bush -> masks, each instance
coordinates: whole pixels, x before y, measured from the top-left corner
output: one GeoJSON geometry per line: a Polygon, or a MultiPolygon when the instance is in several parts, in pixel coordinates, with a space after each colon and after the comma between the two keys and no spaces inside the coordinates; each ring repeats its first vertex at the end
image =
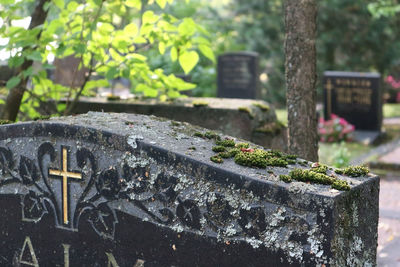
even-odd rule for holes
{"type": "Polygon", "coordinates": [[[354,125],[351,124],[344,119],[339,117],[335,114],[331,114],[331,119],[326,121],[322,118],[320,118],[318,126],[318,132],[321,142],[331,142],[348,141],[352,141],[353,133],[355,129],[354,125]]]}

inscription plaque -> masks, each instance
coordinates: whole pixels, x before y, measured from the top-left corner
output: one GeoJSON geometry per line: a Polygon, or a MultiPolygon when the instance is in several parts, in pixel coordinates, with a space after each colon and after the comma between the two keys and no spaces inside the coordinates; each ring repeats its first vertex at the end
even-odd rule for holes
{"type": "Polygon", "coordinates": [[[325,118],[329,119],[332,113],[344,118],[355,126],[356,130],[380,131],[382,123],[382,93],[380,87],[380,75],[376,73],[361,73],[351,72],[325,71],[323,80],[324,92],[324,110],[325,118]]]}
{"type": "Polygon", "coordinates": [[[351,255],[363,263],[375,261],[378,194],[379,179],[374,176],[352,179],[351,191],[333,191],[327,185],[286,184],[275,177],[296,167],[301,168],[300,163],[284,168],[254,169],[237,165],[231,159],[219,165],[210,161],[214,141],[193,136],[194,127],[187,124],[160,120],[152,117],[128,114],[89,113],[84,115],[0,126],[0,244],[0,266],[189,266],[257,266],[340,265],[351,255]],[[362,250],[353,250],[353,243],[357,243],[362,250]]]}
{"type": "Polygon", "coordinates": [[[218,58],[218,90],[217,97],[253,99],[260,98],[259,79],[259,72],[258,59],[259,57],[257,53],[249,52],[234,52],[221,55],[218,58]]]}

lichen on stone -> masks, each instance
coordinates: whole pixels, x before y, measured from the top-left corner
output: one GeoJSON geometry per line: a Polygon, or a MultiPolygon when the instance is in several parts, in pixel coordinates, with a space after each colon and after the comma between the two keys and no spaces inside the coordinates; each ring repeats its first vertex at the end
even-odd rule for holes
{"type": "Polygon", "coordinates": [[[250,108],[248,107],[239,107],[238,109],[240,112],[247,113],[252,120],[254,118],[254,114],[252,113],[250,108]]]}
{"type": "Polygon", "coordinates": [[[332,188],[344,191],[350,190],[350,186],[348,185],[347,181],[341,180],[336,179],[338,178],[331,177],[327,175],[322,173],[316,172],[312,169],[310,170],[302,169],[293,169],[289,174],[290,177],[294,180],[295,180],[303,182],[309,182],[326,185],[331,185],[332,188]]]}

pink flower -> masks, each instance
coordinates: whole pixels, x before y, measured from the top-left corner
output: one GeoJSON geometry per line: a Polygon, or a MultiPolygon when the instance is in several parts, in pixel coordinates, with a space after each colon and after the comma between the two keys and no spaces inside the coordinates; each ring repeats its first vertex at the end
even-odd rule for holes
{"type": "Polygon", "coordinates": [[[339,120],[339,124],[343,126],[344,126],[348,123],[347,122],[345,119],[341,118],[339,120]]]}
{"type": "Polygon", "coordinates": [[[386,81],[389,83],[393,82],[394,80],[392,76],[390,74],[388,77],[387,75],[386,81]]]}
{"type": "Polygon", "coordinates": [[[327,132],[325,128],[320,128],[319,130],[320,134],[326,134],[326,132],[327,132]]]}
{"type": "Polygon", "coordinates": [[[332,121],[333,120],[337,118],[338,118],[338,116],[332,113],[331,116],[332,121]]]}
{"type": "Polygon", "coordinates": [[[332,136],[328,138],[328,142],[333,142],[334,140],[334,138],[332,136]]]}

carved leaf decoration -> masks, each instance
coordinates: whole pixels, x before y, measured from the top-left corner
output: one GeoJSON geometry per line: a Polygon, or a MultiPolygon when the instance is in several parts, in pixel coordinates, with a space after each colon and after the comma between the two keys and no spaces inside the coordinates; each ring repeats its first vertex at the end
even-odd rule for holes
{"type": "Polygon", "coordinates": [[[11,150],[9,148],[1,147],[0,148],[0,166],[1,174],[4,175],[8,173],[13,167],[13,158],[11,150]]]}
{"type": "Polygon", "coordinates": [[[177,178],[173,176],[168,176],[164,173],[160,173],[157,177],[154,186],[158,192],[153,196],[157,199],[162,202],[166,203],[170,203],[174,201],[177,195],[177,194],[174,189],[174,188],[177,183],[177,178]]]}
{"type": "Polygon", "coordinates": [[[23,217],[26,219],[31,220],[36,222],[41,220],[42,216],[48,212],[46,207],[40,196],[38,196],[35,192],[30,190],[28,194],[24,195],[23,200],[23,217]]]}
{"type": "Polygon", "coordinates": [[[184,201],[182,201],[179,197],[178,199],[179,203],[176,210],[176,214],[183,224],[191,228],[198,229],[200,229],[200,211],[195,201],[189,199],[184,201]]]}
{"type": "Polygon", "coordinates": [[[101,203],[99,206],[94,209],[91,210],[90,213],[88,221],[89,221],[96,233],[103,237],[112,239],[114,238],[115,226],[118,222],[114,211],[105,203],[101,203]]]}
{"type": "Polygon", "coordinates": [[[140,167],[132,168],[125,164],[123,168],[124,177],[129,184],[128,193],[133,193],[137,195],[144,193],[148,191],[148,184],[149,186],[148,177],[149,173],[147,167],[140,167]]]}
{"type": "Polygon", "coordinates": [[[24,156],[20,157],[19,169],[19,173],[21,177],[24,184],[27,185],[31,185],[39,179],[39,173],[34,161],[24,156]]]}
{"type": "Polygon", "coordinates": [[[175,216],[173,212],[170,209],[166,208],[161,208],[163,209],[159,209],[160,214],[166,219],[162,221],[162,222],[166,224],[170,224],[175,216]]]}
{"type": "Polygon", "coordinates": [[[223,227],[228,223],[231,221],[232,215],[231,217],[231,212],[233,209],[229,203],[225,198],[225,196],[219,193],[213,192],[209,194],[208,194],[206,203],[207,209],[207,217],[213,225],[219,228],[223,227]]]}
{"type": "Polygon", "coordinates": [[[108,200],[112,200],[116,198],[121,188],[121,185],[119,180],[119,176],[117,170],[114,168],[110,168],[110,169],[103,171],[99,176],[96,182],[96,187],[98,192],[108,200]]]}
{"type": "Polygon", "coordinates": [[[262,231],[263,232],[266,229],[265,214],[263,207],[257,206],[255,206],[250,208],[250,210],[242,209],[240,211],[240,218],[238,221],[240,226],[243,230],[245,232],[251,236],[258,237],[262,231]]]}

